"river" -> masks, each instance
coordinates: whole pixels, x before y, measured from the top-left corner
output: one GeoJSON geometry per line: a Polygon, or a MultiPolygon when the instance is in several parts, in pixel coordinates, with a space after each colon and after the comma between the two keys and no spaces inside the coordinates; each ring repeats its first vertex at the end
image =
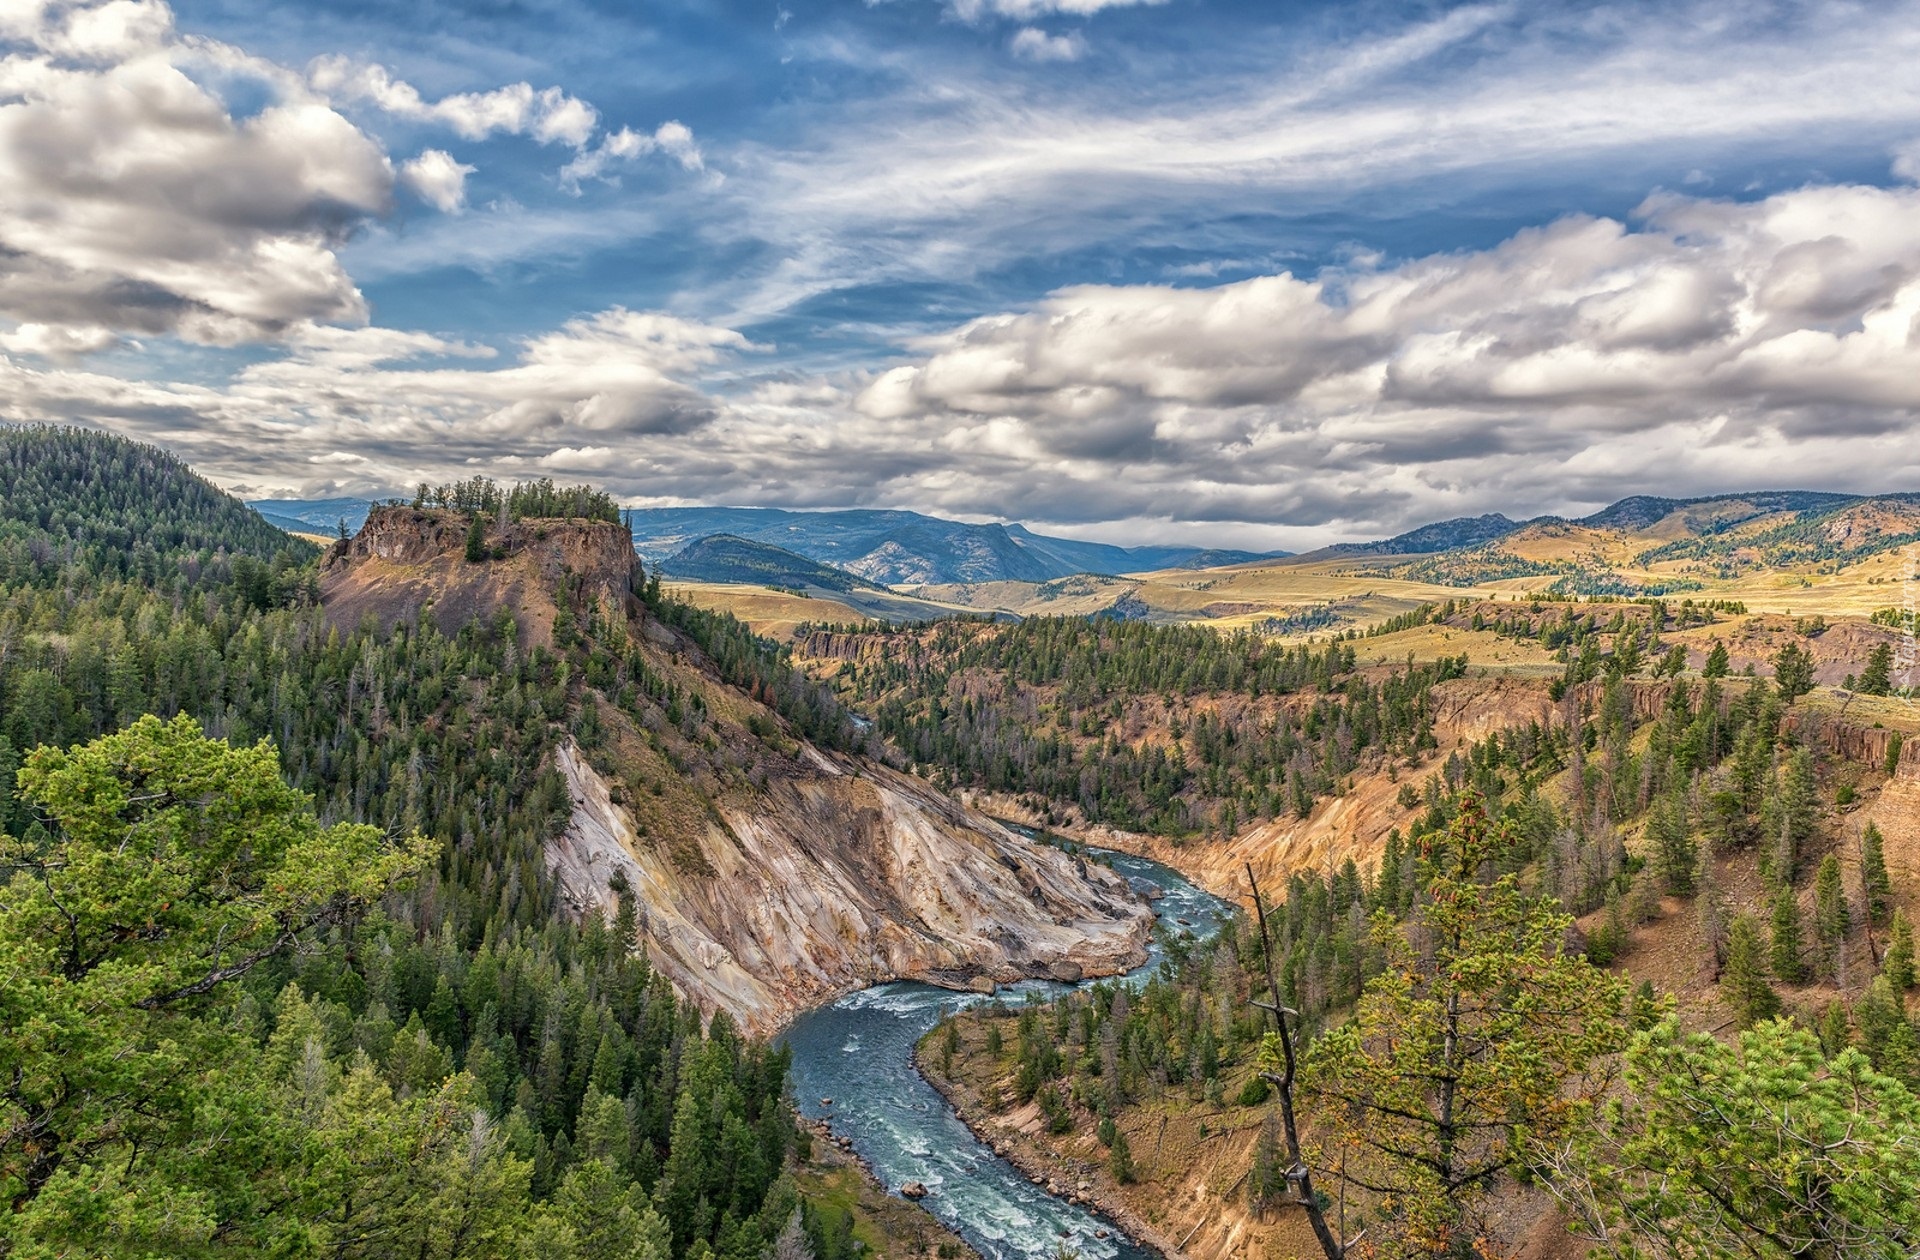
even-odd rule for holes
{"type": "MultiPolygon", "coordinates": [[[[792,1075],[800,1110],[807,1117],[826,1120],[835,1134],[847,1137],[885,1185],[893,1190],[917,1180],[930,1189],[922,1204],[991,1260],[1047,1260],[1064,1241],[1089,1260],[1148,1260],[1156,1254],[1130,1242],[1105,1218],[1047,1193],[973,1137],[943,1097],[918,1074],[910,1059],[915,1045],[948,1011],[992,1000],[913,982],[894,982],[859,992],[800,1016],[783,1037],[794,1051],[792,1075]]],[[[1163,930],[1211,937],[1232,911],[1164,865],[1122,853],[1094,850],[1128,878],[1156,885],[1165,895],[1153,904],[1163,930]]],[[[1029,992],[1054,997],[1077,986],[1030,980],[1001,990],[1001,997],[1017,1006],[1029,992]]],[[[1140,983],[1158,966],[1162,953],[1157,941],[1147,962],[1127,977],[1140,983]]]]}

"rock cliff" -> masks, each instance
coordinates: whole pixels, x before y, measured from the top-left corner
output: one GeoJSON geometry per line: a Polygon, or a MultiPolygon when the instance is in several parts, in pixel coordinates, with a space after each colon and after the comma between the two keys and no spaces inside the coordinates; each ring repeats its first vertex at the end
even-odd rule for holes
{"type": "Polygon", "coordinates": [[[1122,971],[1144,959],[1152,913],[1113,872],[1027,840],[960,805],[918,779],[855,755],[824,752],[796,736],[762,701],[728,685],[691,639],[651,616],[638,598],[641,569],[623,527],[598,521],[521,521],[485,530],[485,559],[467,560],[468,518],[457,513],[394,507],[375,510],[358,536],[334,545],[322,567],[322,595],[330,620],[352,626],[371,616],[387,626],[425,615],[450,635],[471,620],[511,615],[522,648],[577,645],[577,629],[591,623],[615,646],[616,665],[647,685],[616,688],[604,660],[572,672],[571,719],[591,711],[592,748],[564,741],[555,755],[572,797],[571,819],[545,854],[561,909],[575,915],[615,913],[621,888],[635,893],[640,946],[683,995],[762,1033],[828,997],[898,977],[961,987],[1042,975],[1064,979],[1122,971]],[[564,617],[576,633],[555,636],[564,617]]]}
{"type": "Polygon", "coordinates": [[[653,961],[683,993],[756,1029],[770,1028],[826,998],[885,980],[905,977],[961,988],[985,978],[1001,983],[1035,975],[1064,979],[1121,971],[1141,960],[1152,917],[1119,876],[1023,838],[958,806],[921,781],[867,762],[808,750],[814,773],[784,776],[748,798],[723,799],[692,840],[696,853],[677,852],[641,836],[632,813],[613,800],[613,786],[573,747],[560,754],[574,802],[571,823],[547,855],[561,894],[573,913],[614,913],[619,883],[636,892],[642,942],[653,961]]]}

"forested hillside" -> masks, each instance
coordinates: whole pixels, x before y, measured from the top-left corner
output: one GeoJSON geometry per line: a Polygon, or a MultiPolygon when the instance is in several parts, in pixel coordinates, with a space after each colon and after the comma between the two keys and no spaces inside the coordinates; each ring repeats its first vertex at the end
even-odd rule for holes
{"type": "Polygon", "coordinates": [[[0,426],[0,583],[7,587],[55,585],[68,578],[121,577],[164,589],[206,576],[219,582],[237,574],[250,594],[269,596],[256,564],[271,563],[279,574],[316,554],[312,545],[281,532],[249,508],[196,475],[166,451],[100,432],[69,426],[0,426]],[[234,567],[239,556],[257,563],[234,567]]]}
{"type": "MultiPolygon", "coordinates": [[[[7,433],[4,585],[0,585],[0,1025],[1,1252],[15,1256],[170,1255],[723,1257],[754,1260],[785,1230],[811,1236],[818,1256],[845,1255],[845,1223],[802,1203],[787,1170],[801,1140],[784,1099],[785,1060],[718,1017],[709,1025],[626,946],[637,910],[627,894],[617,923],[557,915],[542,847],[565,825],[570,804],[552,752],[573,734],[590,743],[595,710],[578,702],[588,676],[644,705],[666,705],[578,634],[551,648],[518,644],[510,619],[473,620],[449,636],[431,622],[335,627],[317,603],[312,555],[157,452],[115,439],[47,430],[7,433]]],[[[719,623],[688,617],[736,678],[766,682],[787,673],[719,623]]],[[[553,499],[572,511],[596,511],[590,491],[553,499]]]]}
{"type": "Polygon", "coordinates": [[[943,783],[1026,797],[1092,822],[1174,837],[1231,832],[1242,822],[1306,812],[1361,767],[1432,746],[1430,689],[1465,669],[1463,659],[1363,674],[1350,644],[1284,647],[1249,634],[1221,635],[1209,629],[1068,618],[1034,618],[1013,626],[949,623],[930,628],[816,632],[799,645],[798,654],[857,708],[871,712],[877,732],[943,783]]]}
{"type": "MultiPolygon", "coordinates": [[[[1920,1238],[1911,1143],[1920,1137],[1920,1028],[1913,1017],[1914,767],[1900,732],[1835,707],[1887,691],[1888,642],[1860,625],[1759,623],[1736,603],[1538,601],[1436,605],[1377,628],[1387,641],[1432,627],[1434,642],[1490,635],[1541,645],[1556,663],[1512,681],[1464,679],[1423,695],[1421,712],[1445,711],[1446,739],[1352,739],[1368,756],[1313,794],[1316,816],[1339,810],[1338,792],[1391,803],[1382,859],[1302,866],[1270,888],[1263,933],[1252,915],[1217,945],[1175,950],[1161,978],[1139,993],[1095,989],[1038,1009],[976,1011],[925,1039],[920,1061],[985,1132],[1203,1254],[1314,1254],[1361,1236],[1370,1254],[1433,1257],[1473,1254],[1762,1256],[1899,1254],[1920,1238]],[[1846,668],[1846,691],[1815,685],[1846,668]]],[[[1165,750],[1174,783],[1233,783],[1230,759],[1202,750],[1197,714],[1274,692],[1290,700],[1264,718],[1271,737],[1291,730],[1281,713],[1346,712],[1370,638],[1289,649],[1165,628],[1030,622],[1016,628],[946,627],[880,652],[822,636],[819,671],[878,699],[879,726],[958,779],[1042,797],[1071,822],[1098,820],[1097,772],[1053,780],[1032,774],[1022,751],[1062,743],[1078,713],[1098,712],[1105,732],[1165,750]],[[922,716],[888,721],[890,702],[922,716]]],[[[1204,831],[1152,851],[1248,890],[1245,867],[1214,858],[1287,843],[1282,824],[1255,823],[1231,838],[1204,831]]],[[[1165,831],[1166,815],[1135,814],[1140,831],[1165,831]]],[[[1304,740],[1289,769],[1325,754],[1304,740]]],[[[1374,665],[1374,679],[1419,676],[1374,665]]]]}

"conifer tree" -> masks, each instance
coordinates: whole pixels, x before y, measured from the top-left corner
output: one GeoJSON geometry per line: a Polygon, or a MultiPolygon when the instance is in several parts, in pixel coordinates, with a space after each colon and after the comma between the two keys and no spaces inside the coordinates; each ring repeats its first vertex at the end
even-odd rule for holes
{"type": "Polygon", "coordinates": [[[1527,895],[1516,874],[1485,875],[1510,864],[1516,838],[1508,824],[1490,822],[1478,792],[1468,791],[1447,829],[1422,837],[1423,903],[1416,921],[1402,926],[1378,919],[1374,939],[1388,966],[1367,983],[1352,1020],[1320,1036],[1305,1056],[1303,1082],[1346,1154],[1342,1165],[1352,1182],[1393,1200],[1401,1210],[1378,1245],[1386,1255],[1449,1255],[1473,1237],[1482,1196],[1501,1174],[1528,1160],[1532,1144],[1557,1142],[1581,1112],[1583,1070],[1593,1058],[1621,1049],[1628,1037],[1627,982],[1562,949],[1570,918],[1554,900],[1527,895]]]}
{"type": "Polygon", "coordinates": [[[1730,670],[1730,655],[1723,641],[1716,640],[1709,652],[1703,666],[1703,676],[1708,679],[1724,678],[1730,670]]]}
{"type": "Polygon", "coordinates": [[[1891,644],[1883,642],[1875,646],[1870,652],[1867,664],[1857,683],[1857,689],[1865,694],[1877,696],[1887,695],[1891,689],[1892,683],[1893,650],[1891,644]]]}
{"type": "Polygon", "coordinates": [[[1802,954],[1803,936],[1800,911],[1797,898],[1790,885],[1780,889],[1775,898],[1772,911],[1770,956],[1773,972],[1782,982],[1799,985],[1807,976],[1802,954]]]}
{"type": "Polygon", "coordinates": [[[1914,940],[1912,930],[1903,910],[1896,908],[1893,913],[1888,944],[1882,960],[1881,974],[1886,978],[1896,993],[1903,993],[1914,986],[1916,978],[1914,940]]]}
{"type": "Polygon", "coordinates": [[[1685,801],[1677,786],[1656,808],[1648,824],[1649,837],[1653,842],[1654,862],[1665,891],[1673,896],[1690,896],[1695,892],[1694,877],[1697,860],[1697,848],[1692,834],[1685,801]]]}
{"type": "Polygon", "coordinates": [[[1720,979],[1721,993],[1733,1012],[1740,1027],[1749,1028],[1778,1014],[1781,1001],[1771,985],[1765,946],[1760,928],[1750,916],[1742,914],[1735,917],[1729,927],[1726,956],[1720,979]]]}
{"type": "Polygon", "coordinates": [[[1869,821],[1862,835],[1862,860],[1861,875],[1867,920],[1874,926],[1885,926],[1891,909],[1891,882],[1885,861],[1883,838],[1877,825],[1869,821]]]}
{"type": "Polygon", "coordinates": [[[1108,1167],[1110,1173],[1116,1181],[1124,1185],[1133,1183],[1138,1176],[1125,1132],[1116,1130],[1109,1152],[1108,1167]]]}
{"type": "Polygon", "coordinates": [[[1852,1035],[1847,1008],[1839,998],[1834,998],[1828,1005],[1821,1019],[1818,1035],[1823,1049],[1828,1056],[1836,1055],[1852,1044],[1852,1035]]]}
{"type": "Polygon", "coordinates": [[[1822,860],[1815,880],[1815,918],[1816,934],[1820,945],[1823,975],[1838,976],[1843,947],[1850,927],[1850,908],[1843,891],[1840,864],[1836,855],[1829,853],[1822,860]]]}
{"type": "Polygon", "coordinates": [[[1793,641],[1789,641],[1773,658],[1775,685],[1785,703],[1790,704],[1813,689],[1813,657],[1793,641]]]}

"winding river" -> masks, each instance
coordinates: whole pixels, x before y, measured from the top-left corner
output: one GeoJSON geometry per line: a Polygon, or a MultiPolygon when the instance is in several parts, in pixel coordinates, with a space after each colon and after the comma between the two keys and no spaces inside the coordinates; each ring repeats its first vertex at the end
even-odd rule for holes
{"type": "MultiPolygon", "coordinates": [[[[784,1036],[794,1053],[792,1075],[801,1112],[808,1117],[827,1121],[834,1134],[846,1137],[889,1189],[917,1180],[930,1189],[922,1204],[991,1260],[1047,1260],[1063,1241],[1089,1260],[1148,1260],[1156,1254],[1127,1240],[1115,1225],[1093,1212],[1046,1193],[972,1135],[944,1099],[915,1069],[910,1058],[917,1040],[937,1025],[943,1013],[991,999],[910,982],[895,982],[859,992],[801,1016],[784,1036]]],[[[1159,887],[1165,895],[1154,903],[1163,930],[1211,936],[1231,913],[1228,907],[1162,864],[1120,853],[1099,851],[1122,875],[1159,887]]],[[[1015,1005],[1027,994],[1058,995],[1076,986],[1031,980],[1000,990],[1015,1005]]],[[[1159,963],[1162,951],[1156,943],[1147,962],[1127,977],[1142,982],[1159,963]]]]}

